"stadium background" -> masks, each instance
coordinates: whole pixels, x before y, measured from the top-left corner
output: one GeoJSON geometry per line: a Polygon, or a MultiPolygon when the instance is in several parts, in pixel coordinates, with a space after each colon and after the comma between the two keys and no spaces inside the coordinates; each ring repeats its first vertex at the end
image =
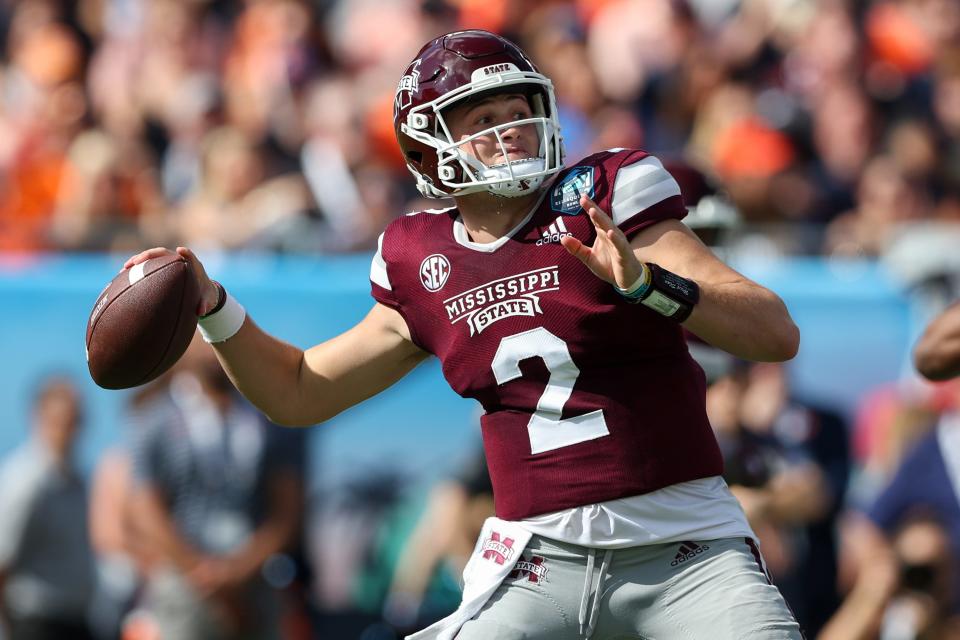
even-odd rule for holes
{"type": "MultiPolygon", "coordinates": [[[[613,146],[636,146],[698,167],[735,204],[741,219],[728,233],[727,256],[734,265],[783,296],[802,330],[801,353],[789,368],[795,394],[837,409],[855,425],[878,389],[924,398],[932,388],[918,380],[909,363],[911,345],[929,317],[958,295],[960,240],[960,6],[953,0],[600,0],[552,1],[460,0],[189,0],[0,1],[0,422],[0,453],[26,439],[32,389],[44,373],[67,370],[81,383],[87,411],[80,466],[89,474],[104,449],[123,439],[122,411],[129,394],[98,390],[85,374],[83,327],[93,299],[129,254],[153,245],[190,245],[266,329],[305,347],[355,323],[369,306],[367,271],[377,235],[391,218],[423,206],[395,148],[391,118],[392,96],[399,74],[422,42],[462,26],[488,28],[515,39],[555,82],[569,159],[613,146]]],[[[460,466],[476,443],[476,407],[448,390],[435,363],[427,363],[395,388],[311,432],[311,502],[320,514],[332,495],[359,482],[402,478],[402,487],[417,492],[460,466]]]]}

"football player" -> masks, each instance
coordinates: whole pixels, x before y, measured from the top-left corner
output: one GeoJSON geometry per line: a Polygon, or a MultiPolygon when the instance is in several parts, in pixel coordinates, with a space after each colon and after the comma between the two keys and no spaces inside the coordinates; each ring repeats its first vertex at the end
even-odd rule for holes
{"type": "MultiPolygon", "coordinates": [[[[201,330],[239,390],[279,424],[314,425],[390,386],[430,355],[438,357],[451,388],[483,405],[482,431],[498,516],[487,521],[464,573],[464,599],[458,611],[413,638],[565,640],[620,637],[740,639],[800,638],[799,628],[776,588],[770,584],[744,513],[721,478],[722,459],[704,411],[704,374],[688,354],[682,328],[740,358],[764,361],[786,361],[796,354],[800,335],[780,297],[723,264],[680,222],[686,213],[677,184],[657,158],[637,149],[611,149],[566,165],[552,85],[517,46],[495,34],[473,30],[447,34],[426,44],[407,68],[396,90],[394,117],[399,144],[420,191],[428,197],[452,197],[455,207],[401,216],[385,229],[371,267],[373,309],[355,328],[304,352],[263,332],[220,285],[210,280],[190,249],[177,248],[194,266],[203,292],[201,330]]],[[[159,247],[130,258],[127,267],[167,251],[159,247]]]]}

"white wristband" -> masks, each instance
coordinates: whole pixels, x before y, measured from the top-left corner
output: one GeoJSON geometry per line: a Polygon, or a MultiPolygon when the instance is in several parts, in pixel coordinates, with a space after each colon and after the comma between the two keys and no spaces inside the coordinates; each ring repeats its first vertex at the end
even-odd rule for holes
{"type": "Polygon", "coordinates": [[[645,296],[650,286],[651,275],[649,267],[645,264],[641,262],[642,271],[636,280],[628,288],[623,289],[615,284],[614,287],[617,292],[624,297],[633,302],[638,301],[645,296]]]}
{"type": "Polygon", "coordinates": [[[208,343],[219,343],[227,340],[237,333],[243,324],[246,316],[245,309],[227,292],[223,307],[217,312],[199,319],[198,327],[204,341],[208,343]]]}

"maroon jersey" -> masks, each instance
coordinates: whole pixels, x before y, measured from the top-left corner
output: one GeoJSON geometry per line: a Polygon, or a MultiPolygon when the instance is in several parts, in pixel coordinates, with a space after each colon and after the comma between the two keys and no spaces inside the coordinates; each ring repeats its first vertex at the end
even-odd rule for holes
{"type": "Polygon", "coordinates": [[[617,150],[595,154],[558,174],[530,215],[506,236],[491,244],[472,244],[455,209],[415,213],[393,221],[385,231],[371,270],[373,297],[403,314],[414,342],[440,359],[445,378],[458,394],[478,400],[485,409],[481,424],[498,517],[513,520],[562,509],[645,493],[673,484],[722,473],[722,460],[705,412],[705,385],[703,372],[690,356],[680,326],[644,306],[629,303],[563,248],[559,238],[569,234],[592,246],[596,231],[578,202],[581,192],[591,196],[629,236],[658,221],[685,216],[679,188],[657,159],[640,151],[617,150]]]}

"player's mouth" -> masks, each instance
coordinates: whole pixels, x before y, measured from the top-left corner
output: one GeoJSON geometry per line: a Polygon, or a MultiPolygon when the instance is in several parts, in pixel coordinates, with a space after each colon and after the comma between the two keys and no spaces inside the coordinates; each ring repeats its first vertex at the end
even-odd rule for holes
{"type": "Polygon", "coordinates": [[[493,159],[495,163],[503,163],[508,161],[512,161],[531,158],[534,155],[525,149],[520,147],[506,147],[506,155],[503,153],[496,154],[493,159]]]}

